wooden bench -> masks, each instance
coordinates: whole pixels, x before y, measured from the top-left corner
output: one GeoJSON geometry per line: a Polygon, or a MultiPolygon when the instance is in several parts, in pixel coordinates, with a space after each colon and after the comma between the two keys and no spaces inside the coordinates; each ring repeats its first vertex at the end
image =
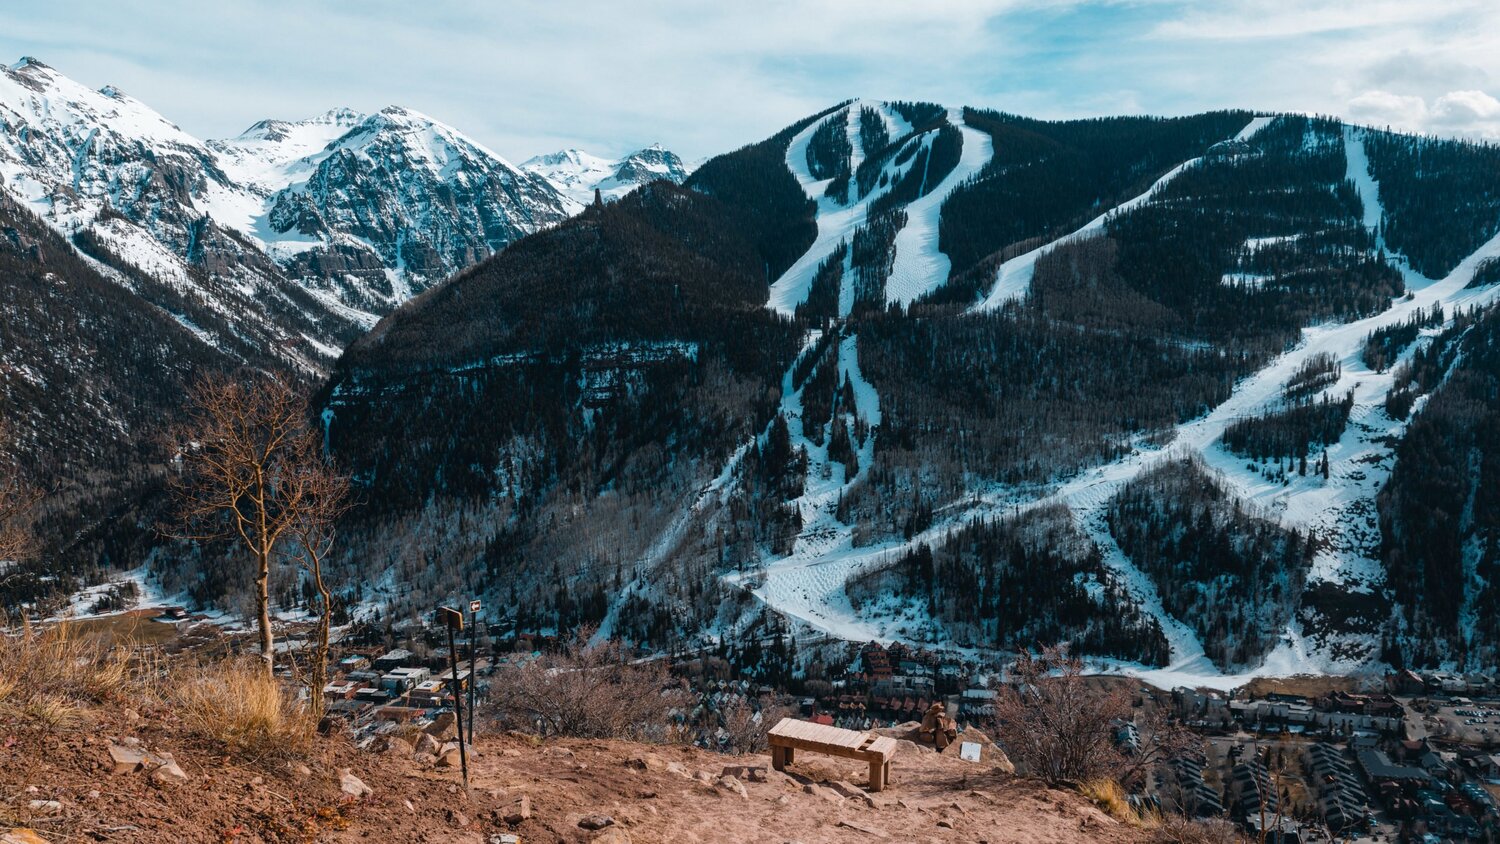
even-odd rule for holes
{"type": "Polygon", "coordinates": [[[895,739],[864,732],[843,729],[790,718],[784,718],[768,732],[773,767],[779,771],[794,760],[796,750],[805,750],[865,761],[869,763],[869,789],[873,792],[880,792],[890,782],[890,764],[898,746],[895,739]]]}

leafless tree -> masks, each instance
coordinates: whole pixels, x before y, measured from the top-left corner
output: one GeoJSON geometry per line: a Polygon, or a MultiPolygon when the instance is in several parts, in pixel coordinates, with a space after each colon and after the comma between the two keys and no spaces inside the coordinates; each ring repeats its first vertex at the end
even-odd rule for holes
{"type": "Polygon", "coordinates": [[[1109,689],[1083,676],[1083,663],[1060,646],[1050,646],[1039,655],[1020,654],[1011,671],[1012,684],[1000,689],[996,709],[1000,734],[1011,757],[1022,762],[1029,773],[1050,783],[1080,783],[1119,776],[1128,766],[1115,744],[1115,723],[1132,716],[1130,698],[1123,688],[1109,689]]]}
{"type": "MultiPolygon", "coordinates": [[[[303,444],[313,446],[312,457],[287,468],[302,490],[303,506],[295,513],[288,530],[290,545],[283,553],[307,572],[319,598],[316,651],[313,658],[309,685],[313,712],[321,715],[324,709],[323,690],[327,682],[332,592],[325,579],[325,564],[334,546],[337,522],[350,508],[350,480],[326,459],[318,459],[315,442],[303,444]]],[[[315,436],[310,431],[303,439],[315,436]]]]}
{"type": "Polygon", "coordinates": [[[185,421],[170,431],[171,444],[183,465],[170,477],[178,502],[178,525],[164,529],[169,535],[197,540],[234,539],[250,554],[255,571],[255,599],[261,651],[268,676],[274,672],[274,646],[270,612],[269,585],[272,563],[282,542],[294,538],[297,526],[312,524],[316,510],[326,507],[326,500],[317,499],[325,477],[313,468],[322,464],[319,439],[309,421],[306,402],[300,393],[280,378],[247,370],[228,376],[205,376],[191,388],[185,421]]]}
{"type": "Polygon", "coordinates": [[[517,727],[536,730],[545,736],[652,739],[668,734],[670,709],[686,702],[686,696],[674,690],[665,666],[659,662],[629,662],[617,643],[589,644],[589,631],[583,630],[560,652],[543,656],[496,678],[491,697],[503,720],[517,727]]]}

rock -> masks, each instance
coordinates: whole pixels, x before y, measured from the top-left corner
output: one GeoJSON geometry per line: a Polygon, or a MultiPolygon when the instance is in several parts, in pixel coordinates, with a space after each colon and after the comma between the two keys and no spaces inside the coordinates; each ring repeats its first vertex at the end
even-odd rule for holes
{"type": "Polygon", "coordinates": [[[805,793],[816,796],[834,803],[841,803],[844,799],[841,795],[834,791],[814,783],[806,783],[803,789],[805,793]]]}
{"type": "Polygon", "coordinates": [[[121,714],[129,721],[140,721],[142,716],[134,709],[129,708],[125,708],[121,714]]]}
{"type": "Polygon", "coordinates": [[[413,760],[418,766],[425,767],[431,767],[435,765],[438,757],[430,753],[417,753],[413,756],[413,760]]]}
{"type": "Polygon", "coordinates": [[[463,757],[456,748],[443,754],[436,759],[435,767],[442,769],[460,769],[463,765],[463,757]]]}
{"type": "Polygon", "coordinates": [[[292,773],[301,778],[310,778],[313,772],[307,765],[300,763],[295,763],[290,769],[292,773]]]}
{"type": "Polygon", "coordinates": [[[592,839],[592,844],[632,844],[632,839],[626,831],[617,826],[611,826],[592,839]]]}
{"type": "Polygon", "coordinates": [[[532,814],[531,802],[529,796],[523,794],[507,809],[503,817],[506,823],[513,826],[521,823],[531,818],[532,814]]]}
{"type": "Polygon", "coordinates": [[[470,819],[464,814],[456,810],[448,809],[446,813],[448,823],[455,828],[467,828],[470,824],[470,819]]]}
{"type": "Polygon", "coordinates": [[[880,808],[880,804],[873,797],[868,794],[861,794],[854,799],[861,804],[870,809],[876,809],[880,808]]]}
{"type": "Polygon", "coordinates": [[[414,753],[419,754],[429,754],[435,756],[439,755],[441,744],[429,734],[424,732],[418,738],[414,748],[414,753]]]}
{"type": "Polygon", "coordinates": [[[723,776],[717,782],[717,786],[723,789],[737,794],[744,799],[748,799],[749,795],[744,785],[738,778],[731,776],[723,776]]]}
{"type": "Polygon", "coordinates": [[[735,765],[737,766],[725,766],[720,775],[727,777],[734,777],[740,781],[765,782],[769,780],[766,766],[735,765]]]}
{"type": "Polygon", "coordinates": [[[701,770],[694,773],[692,778],[706,785],[712,784],[717,780],[710,772],[701,770]]]}
{"type": "Polygon", "coordinates": [[[431,724],[424,728],[424,732],[430,736],[441,738],[445,738],[451,735],[455,735],[456,716],[452,711],[439,714],[431,724]]]}
{"type": "Polygon", "coordinates": [[[664,770],[666,765],[661,758],[652,754],[645,754],[627,759],[624,763],[626,767],[632,768],[638,770],[657,771],[664,770]]]}
{"type": "MultiPolygon", "coordinates": [[[[415,746],[409,741],[403,738],[396,736],[387,736],[380,751],[386,755],[401,756],[409,758],[415,753],[415,746]]],[[[424,733],[422,737],[426,737],[424,733]]]]}
{"type": "Polygon", "coordinates": [[[14,828],[0,834],[0,844],[47,844],[49,843],[33,830],[28,828],[14,828]]]}
{"type": "Polygon", "coordinates": [[[693,774],[684,766],[680,763],[675,761],[667,761],[665,770],[669,772],[689,779],[693,779],[693,774]]]}
{"type": "Polygon", "coordinates": [[[515,834],[500,834],[492,835],[487,839],[487,844],[520,844],[520,838],[515,834]]]}
{"type": "Polygon", "coordinates": [[[341,769],[340,774],[340,788],[342,793],[352,799],[360,799],[373,793],[373,789],[368,786],[348,769],[341,769]]]}
{"type": "Polygon", "coordinates": [[[159,765],[149,774],[152,780],[159,783],[178,784],[188,781],[189,777],[170,755],[164,755],[159,765]]]}
{"type": "Polygon", "coordinates": [[[861,789],[846,781],[841,780],[828,783],[828,787],[836,792],[841,796],[845,798],[855,798],[865,796],[865,792],[861,789]]]}
{"type": "Polygon", "coordinates": [[[108,750],[111,759],[112,773],[117,774],[125,774],[139,771],[152,761],[150,754],[146,753],[139,745],[139,741],[135,739],[135,744],[111,743],[108,750]]]}
{"type": "Polygon", "coordinates": [[[941,828],[950,829],[955,828],[952,822],[945,819],[943,820],[939,820],[936,825],[941,828]]]}
{"type": "Polygon", "coordinates": [[[636,793],[636,798],[645,800],[648,799],[654,799],[658,797],[658,793],[653,790],[641,790],[636,793]]]}
{"type": "Polygon", "coordinates": [[[611,816],[599,814],[589,814],[581,818],[578,823],[578,827],[588,830],[599,830],[615,824],[614,820],[611,816]]]}
{"type": "Polygon", "coordinates": [[[53,816],[62,814],[63,810],[63,805],[60,801],[51,799],[33,799],[28,802],[28,808],[32,814],[42,816],[53,816]]]}
{"type": "Polygon", "coordinates": [[[416,811],[413,803],[408,799],[403,799],[403,807],[410,813],[415,814],[416,811]]]}
{"type": "Polygon", "coordinates": [[[344,718],[336,716],[324,716],[319,722],[317,726],[317,731],[319,735],[328,737],[346,734],[349,730],[349,723],[344,718]]]}

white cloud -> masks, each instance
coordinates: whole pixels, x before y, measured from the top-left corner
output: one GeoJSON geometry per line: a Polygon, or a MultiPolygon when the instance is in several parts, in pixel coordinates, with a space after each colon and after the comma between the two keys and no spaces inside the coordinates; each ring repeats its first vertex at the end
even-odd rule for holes
{"type": "Polygon", "coordinates": [[[1381,127],[1388,126],[1405,130],[1420,129],[1424,123],[1428,110],[1423,97],[1397,94],[1386,91],[1374,90],[1364,92],[1352,98],[1349,102],[1346,116],[1353,121],[1381,127]]]}

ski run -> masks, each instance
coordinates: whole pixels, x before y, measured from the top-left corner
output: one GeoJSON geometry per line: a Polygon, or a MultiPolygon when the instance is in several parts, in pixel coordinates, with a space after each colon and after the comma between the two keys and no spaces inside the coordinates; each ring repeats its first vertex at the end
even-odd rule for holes
{"type": "MultiPolygon", "coordinates": [[[[1179,426],[1163,449],[1140,445],[1121,458],[1071,476],[1041,496],[999,486],[978,490],[939,513],[933,526],[908,540],[854,547],[851,527],[834,517],[839,497],[856,478],[845,478],[843,465],[829,460],[826,446],[809,440],[802,416],[802,394],[786,373],[781,408],[796,446],[808,457],[803,496],[796,500],[804,524],[791,552],[755,571],[724,574],[725,583],[744,589],[806,634],[852,641],[895,641],[945,648],[945,642],[910,636],[910,630],[941,631],[921,610],[891,599],[857,613],[844,588],[851,578],[887,565],[920,544],[935,545],[975,518],[1002,517],[1047,504],[1065,504],[1084,533],[1097,544],[1116,584],[1163,629],[1171,652],[1163,669],[1112,660],[1093,660],[1096,671],[1124,672],[1165,688],[1185,684],[1229,689],[1255,677],[1357,670],[1304,638],[1295,618],[1261,664],[1243,673],[1225,673],[1211,662],[1190,626],[1168,614],[1151,578],[1135,567],[1111,537],[1105,519],[1109,502],[1125,485],[1161,461],[1195,454],[1235,496],[1290,528],[1311,529],[1333,540],[1314,560],[1307,582],[1333,581],[1352,591],[1369,591],[1382,583],[1374,502],[1395,463],[1392,446],[1406,423],[1387,416],[1383,400],[1393,386],[1395,367],[1377,373],[1364,364],[1359,351],[1370,332],[1439,306],[1450,321],[1455,311],[1494,302],[1500,288],[1465,289],[1479,262],[1500,255],[1499,234],[1438,280],[1425,278],[1380,243],[1382,256],[1403,275],[1408,293],[1378,315],[1348,323],[1316,325],[1303,330],[1302,341],[1238,383],[1228,399],[1207,414],[1179,426]],[[1226,451],[1219,442],[1229,423],[1277,407],[1288,380],[1309,360],[1326,354],[1338,362],[1341,375],[1321,392],[1333,398],[1352,393],[1354,405],[1342,439],[1328,447],[1329,477],[1295,476],[1286,484],[1226,451]]],[[[887,287],[887,300],[907,303],[947,281],[948,259],[937,250],[935,228],[943,197],[991,156],[990,146],[971,142],[975,131],[964,126],[964,160],[949,180],[907,209],[910,221],[897,240],[896,268],[887,287]]],[[[819,205],[817,241],[772,287],[768,307],[788,315],[805,299],[816,267],[860,225],[869,196],[846,207],[820,196],[825,183],[813,179],[806,166],[806,146],[817,124],[794,137],[787,154],[788,168],[819,205]]],[[[1101,231],[1109,215],[1147,204],[1166,183],[1199,160],[1194,158],[1168,171],[1147,190],[1060,239],[1002,264],[991,292],[972,311],[983,313],[1025,294],[1037,256],[1058,243],[1101,231]]],[[[849,379],[857,398],[856,412],[878,433],[880,397],[859,371],[856,337],[848,333],[826,350],[837,357],[840,381],[849,379]]],[[[1378,186],[1371,176],[1360,129],[1345,127],[1348,174],[1364,204],[1363,225],[1375,230],[1382,217],[1378,186]]],[[[729,485],[743,448],[703,494],[719,494],[729,485]]],[[[876,432],[859,445],[859,472],[869,471],[876,432]]],[[[1235,138],[1247,141],[1274,118],[1256,117],[1235,138]]],[[[858,102],[826,119],[857,120],[858,102]]],[[[1404,353],[1404,360],[1443,328],[1438,325],[1404,353]]],[[[846,315],[851,274],[845,272],[841,313],[846,315]]],[[[811,333],[803,353],[812,353],[820,335],[811,333]]],[[[832,424],[851,424],[845,413],[832,424]]]]}

